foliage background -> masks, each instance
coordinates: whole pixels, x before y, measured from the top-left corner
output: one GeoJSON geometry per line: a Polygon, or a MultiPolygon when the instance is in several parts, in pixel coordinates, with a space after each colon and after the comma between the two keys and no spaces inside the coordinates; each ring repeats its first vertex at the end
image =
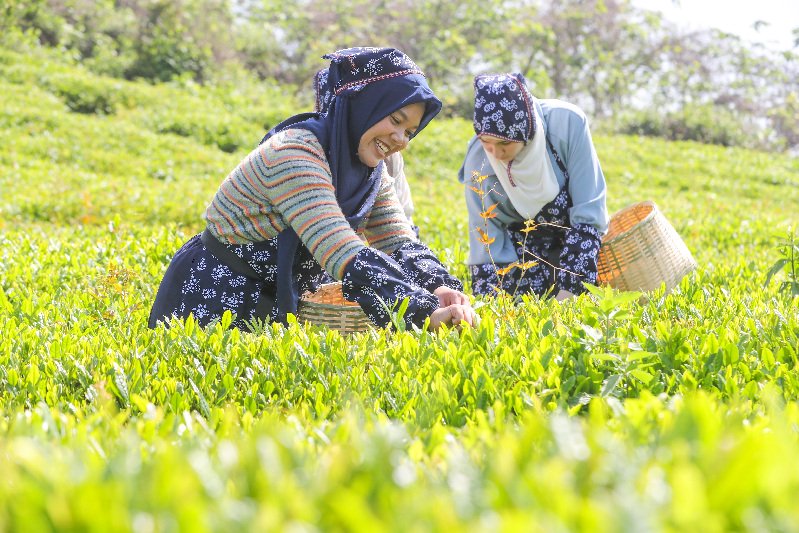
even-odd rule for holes
{"type": "MultiPolygon", "coordinates": [[[[242,69],[128,80],[116,66],[136,64],[135,46],[109,55],[106,71],[71,45],[41,46],[42,30],[19,20],[49,20],[56,35],[79,37],[49,3],[9,3],[1,15],[17,22],[0,51],[0,473],[0,531],[442,531],[798,531],[799,451],[799,313],[796,298],[782,288],[787,270],[765,283],[785,233],[798,222],[799,162],[789,156],[744,148],[601,133],[594,138],[608,181],[611,212],[644,198],[655,201],[686,242],[701,266],[668,295],[601,292],[563,304],[530,298],[515,308],[497,300],[476,300],[482,325],[462,332],[370,332],[346,338],[317,326],[267,327],[255,334],[178,322],[170,329],[147,330],[146,319],[156,288],[173,252],[202,226],[200,215],[222,179],[274,122],[310,104],[304,85],[262,80],[242,69]]],[[[470,134],[470,121],[457,116],[437,120],[408,148],[406,163],[423,237],[459,277],[464,278],[468,227],[455,174],[470,134]]],[[[100,3],[84,15],[86,28],[110,6],[100,3]]],[[[118,3],[108,24],[137,5],[118,3]]],[[[146,50],[169,49],[169,31],[146,50]]],[[[143,20],[137,15],[118,30],[124,34],[143,20]]],[[[162,9],[177,12],[194,4],[175,3],[162,9]]]]}
{"type": "Polygon", "coordinates": [[[471,115],[473,75],[492,71],[520,71],[527,77],[536,96],[564,98],[583,107],[598,127],[617,132],[795,152],[799,143],[799,57],[794,50],[778,51],[740,41],[738,37],[715,30],[687,31],[663,20],[657,14],[636,8],[627,0],[519,0],[511,3],[498,0],[397,0],[392,2],[365,0],[177,0],[6,0],[0,19],[0,41],[20,51],[35,42],[64,50],[75,60],[98,74],[153,81],[190,80],[200,83],[224,81],[238,84],[245,76],[288,89],[310,102],[310,78],[322,66],[321,55],[347,46],[388,45],[402,48],[424,68],[434,89],[444,98],[446,113],[468,119],[471,115]]]}

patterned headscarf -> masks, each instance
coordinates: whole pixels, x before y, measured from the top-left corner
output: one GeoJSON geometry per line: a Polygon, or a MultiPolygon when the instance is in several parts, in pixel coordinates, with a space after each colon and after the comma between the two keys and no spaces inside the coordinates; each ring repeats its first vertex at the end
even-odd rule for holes
{"type": "Polygon", "coordinates": [[[475,96],[474,119],[474,130],[477,135],[486,135],[511,141],[526,142],[534,136],[536,129],[536,122],[533,107],[533,98],[528,88],[524,76],[520,73],[509,73],[505,74],[479,75],[474,79],[475,96]]]}
{"type": "MultiPolygon", "coordinates": [[[[360,138],[369,128],[390,114],[408,105],[420,102],[425,104],[425,111],[414,135],[418,134],[441,109],[442,104],[429,87],[423,73],[409,57],[395,48],[373,48],[359,47],[342,50],[323,56],[331,61],[325,81],[332,88],[333,96],[326,103],[328,108],[323,112],[298,114],[280,123],[267,133],[262,142],[278,132],[290,128],[306,129],[314,133],[324,150],[330,166],[337,201],[349,223],[354,229],[371,210],[380,186],[383,162],[373,169],[362,163],[356,154],[360,138]]],[[[292,274],[292,262],[300,239],[291,228],[286,228],[278,237],[280,256],[278,262],[278,286],[277,302],[280,314],[295,312],[298,298],[296,284],[292,274]]]]}
{"type": "Polygon", "coordinates": [[[328,82],[329,72],[328,68],[323,68],[317,72],[313,79],[313,85],[315,96],[315,107],[314,111],[322,114],[326,114],[333,99],[333,92],[328,82]]]}

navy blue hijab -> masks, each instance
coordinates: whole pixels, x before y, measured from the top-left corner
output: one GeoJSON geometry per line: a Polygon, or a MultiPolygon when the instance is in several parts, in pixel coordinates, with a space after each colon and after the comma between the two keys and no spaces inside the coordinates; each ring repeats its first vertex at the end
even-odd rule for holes
{"type": "Polygon", "coordinates": [[[323,68],[317,72],[313,79],[313,87],[315,95],[315,107],[314,111],[318,113],[325,114],[328,110],[334,96],[333,91],[328,81],[329,68],[323,68]]]}
{"type": "MultiPolygon", "coordinates": [[[[391,48],[350,48],[323,56],[331,61],[326,78],[333,95],[326,113],[302,113],[283,121],[267,133],[261,142],[288,128],[306,129],[314,134],[324,149],[330,168],[337,201],[350,226],[355,229],[371,210],[379,190],[384,162],[373,168],[362,163],[357,155],[358,144],[363,134],[371,127],[390,114],[410,104],[421,102],[425,104],[425,112],[414,135],[418,134],[441,109],[442,104],[429,87],[423,73],[416,64],[401,51],[391,48]]],[[[284,318],[286,313],[295,313],[299,296],[292,270],[300,239],[291,228],[285,228],[278,237],[277,305],[279,317],[284,318]]]]}

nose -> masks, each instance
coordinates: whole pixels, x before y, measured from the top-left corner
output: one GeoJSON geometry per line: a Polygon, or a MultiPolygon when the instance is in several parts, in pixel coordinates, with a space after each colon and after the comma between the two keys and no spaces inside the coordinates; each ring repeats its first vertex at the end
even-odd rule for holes
{"type": "Polygon", "coordinates": [[[394,144],[401,150],[405,148],[408,144],[409,138],[402,129],[395,129],[391,134],[391,139],[394,144]]]}

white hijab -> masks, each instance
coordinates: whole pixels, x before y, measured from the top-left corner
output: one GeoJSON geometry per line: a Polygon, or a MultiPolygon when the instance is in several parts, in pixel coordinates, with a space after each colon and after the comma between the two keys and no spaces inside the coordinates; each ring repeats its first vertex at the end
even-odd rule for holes
{"type": "Polygon", "coordinates": [[[497,177],[514,207],[525,220],[533,219],[546,204],[553,200],[560,190],[560,186],[558,182],[548,154],[546,139],[541,117],[534,106],[535,119],[538,127],[533,137],[512,161],[507,165],[486,152],[488,160],[497,177]]]}

